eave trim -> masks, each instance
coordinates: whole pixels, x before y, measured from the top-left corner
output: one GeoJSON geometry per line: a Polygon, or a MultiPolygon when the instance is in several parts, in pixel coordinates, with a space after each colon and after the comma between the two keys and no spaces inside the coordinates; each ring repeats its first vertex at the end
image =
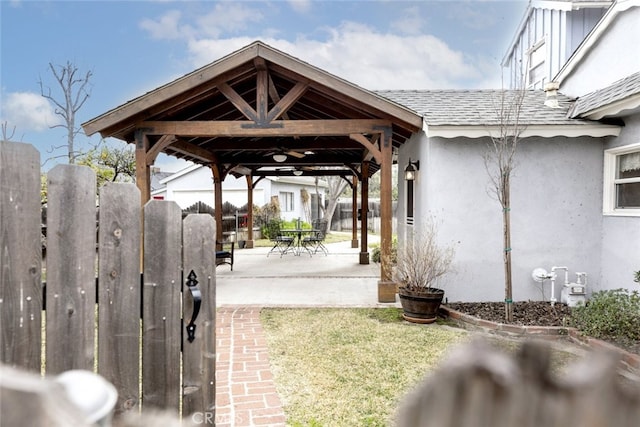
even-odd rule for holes
{"type": "MultiPolygon", "coordinates": [[[[570,137],[572,138],[585,136],[592,137],[597,137],[618,136],[621,130],[621,126],[597,124],[590,125],[531,125],[524,128],[520,135],[521,138],[536,137],[550,138],[555,137],[570,137]]],[[[497,137],[501,136],[501,130],[499,126],[460,126],[444,125],[442,126],[431,126],[425,127],[425,132],[428,137],[455,138],[461,137],[472,138],[497,137]]]]}

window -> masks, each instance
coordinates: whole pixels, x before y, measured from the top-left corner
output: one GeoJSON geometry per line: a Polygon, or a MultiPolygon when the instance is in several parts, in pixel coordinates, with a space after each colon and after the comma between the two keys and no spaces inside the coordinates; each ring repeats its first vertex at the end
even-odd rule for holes
{"type": "Polygon", "coordinates": [[[527,78],[529,89],[543,88],[544,84],[547,79],[545,74],[546,68],[545,69],[546,55],[546,47],[545,40],[543,39],[532,46],[528,53],[528,71],[527,78]]]}
{"type": "Polygon", "coordinates": [[[294,211],[294,193],[290,192],[280,192],[279,194],[280,206],[282,211],[285,212],[290,212],[294,211]]]}
{"type": "Polygon", "coordinates": [[[409,179],[406,183],[407,194],[406,217],[406,221],[407,225],[414,225],[414,181],[409,179]]]}
{"type": "Polygon", "coordinates": [[[603,209],[605,214],[616,215],[627,215],[640,216],[640,143],[638,143],[605,151],[604,178],[604,192],[603,209]]]}

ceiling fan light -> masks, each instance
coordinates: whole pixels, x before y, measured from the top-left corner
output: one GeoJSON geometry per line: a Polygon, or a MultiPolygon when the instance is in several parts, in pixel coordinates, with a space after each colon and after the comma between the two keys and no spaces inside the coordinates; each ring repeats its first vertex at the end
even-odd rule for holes
{"type": "Polygon", "coordinates": [[[286,161],[287,157],[285,154],[274,154],[273,156],[273,160],[279,163],[286,161]]]}
{"type": "Polygon", "coordinates": [[[293,173],[293,175],[298,176],[302,175],[304,173],[300,170],[294,170],[293,173]]]}

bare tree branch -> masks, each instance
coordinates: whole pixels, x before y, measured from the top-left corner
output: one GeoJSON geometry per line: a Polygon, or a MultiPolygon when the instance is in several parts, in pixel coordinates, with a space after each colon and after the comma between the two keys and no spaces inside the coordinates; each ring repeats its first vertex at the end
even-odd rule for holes
{"type": "Polygon", "coordinates": [[[93,74],[91,70],[86,72],[83,77],[77,77],[78,69],[72,62],[68,61],[64,66],[55,66],[51,63],[49,63],[50,70],[62,92],[62,100],[53,95],[50,87],[45,87],[41,78],[39,80],[40,91],[42,96],[53,103],[56,107],[54,112],[64,120],[64,124],[59,124],[51,126],[51,128],[63,127],[67,129],[67,145],[69,163],[75,163],[75,160],[78,155],[74,148],[75,137],[82,132],[81,128],[75,126],[75,115],[85,103],[90,96],[90,80],[93,74]]]}

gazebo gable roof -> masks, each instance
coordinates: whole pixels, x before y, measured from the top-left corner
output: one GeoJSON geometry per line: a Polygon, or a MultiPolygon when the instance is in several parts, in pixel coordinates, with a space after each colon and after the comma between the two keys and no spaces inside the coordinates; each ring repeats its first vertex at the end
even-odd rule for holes
{"type": "MultiPolygon", "coordinates": [[[[82,125],[88,135],[98,132],[104,137],[113,137],[129,142],[135,142],[136,131],[150,124],[189,123],[191,129],[199,123],[217,122],[248,127],[251,121],[264,132],[226,133],[224,127],[218,126],[214,135],[191,130],[181,135],[181,129],[165,129],[160,133],[171,136],[165,139],[159,151],[202,164],[208,164],[216,162],[249,166],[270,162],[265,157],[276,151],[318,152],[318,156],[304,160],[299,156],[289,157],[300,166],[320,165],[333,166],[350,163],[357,164],[367,156],[362,144],[349,137],[350,128],[360,120],[372,123],[376,120],[392,128],[392,141],[395,147],[401,145],[413,133],[422,128],[422,117],[410,109],[273,48],[258,40],[243,48],[92,119],[82,125]],[[309,123],[347,123],[334,134],[328,130],[323,134],[306,133],[299,126],[296,134],[278,131],[277,126],[284,121],[305,121],[309,123]]],[[[150,145],[156,144],[161,136],[154,136],[150,145]]]]}

